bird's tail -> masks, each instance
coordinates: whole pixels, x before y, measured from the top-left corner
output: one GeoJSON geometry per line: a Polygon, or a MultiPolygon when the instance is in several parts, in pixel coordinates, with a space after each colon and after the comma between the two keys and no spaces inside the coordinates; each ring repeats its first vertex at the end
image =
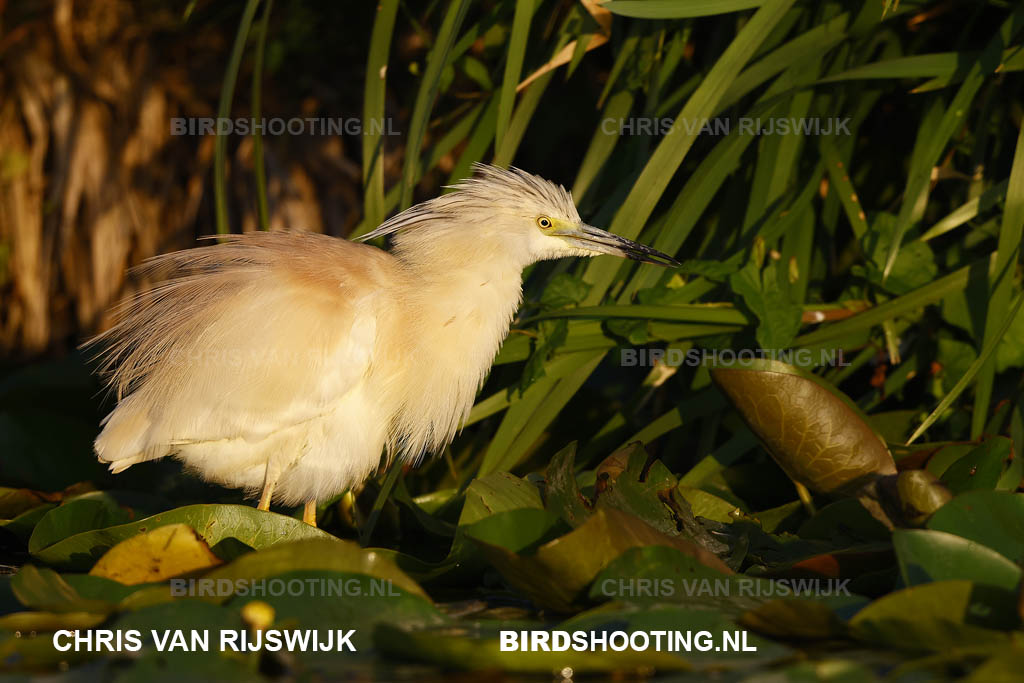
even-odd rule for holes
{"type": "Polygon", "coordinates": [[[103,429],[94,442],[94,447],[98,460],[108,465],[111,472],[118,473],[133,465],[160,456],[146,452],[146,437],[151,425],[150,417],[139,409],[136,401],[129,397],[118,405],[103,422],[103,429]]]}

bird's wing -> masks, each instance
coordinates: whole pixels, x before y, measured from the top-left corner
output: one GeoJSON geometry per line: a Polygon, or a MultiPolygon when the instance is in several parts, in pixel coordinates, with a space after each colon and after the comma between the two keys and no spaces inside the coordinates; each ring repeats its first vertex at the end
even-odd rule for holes
{"type": "Polygon", "coordinates": [[[106,343],[106,363],[121,401],[108,418],[96,445],[102,460],[135,462],[168,454],[176,444],[235,439],[257,442],[275,431],[321,415],[366,376],[373,364],[379,329],[393,306],[389,288],[397,274],[393,257],[378,249],[310,233],[257,233],[234,237],[222,244],[159,257],[144,267],[172,278],[125,305],[122,321],[100,339],[106,343]]]}

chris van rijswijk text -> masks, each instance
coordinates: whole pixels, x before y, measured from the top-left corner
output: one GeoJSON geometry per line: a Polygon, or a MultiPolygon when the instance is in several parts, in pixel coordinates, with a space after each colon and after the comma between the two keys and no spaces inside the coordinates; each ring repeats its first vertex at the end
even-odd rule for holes
{"type": "Polygon", "coordinates": [[[194,629],[151,630],[144,636],[143,632],[134,629],[124,630],[97,629],[77,631],[61,630],[53,634],[53,647],[59,651],[92,652],[132,652],[142,650],[145,638],[160,652],[205,652],[211,650],[211,646],[222,651],[249,652],[257,650],[299,652],[320,651],[353,652],[357,649],[350,639],[357,631],[340,629],[324,630],[311,629],[299,630],[268,629],[263,631],[233,630],[221,630],[212,632],[214,637],[211,641],[211,631],[194,629]]]}

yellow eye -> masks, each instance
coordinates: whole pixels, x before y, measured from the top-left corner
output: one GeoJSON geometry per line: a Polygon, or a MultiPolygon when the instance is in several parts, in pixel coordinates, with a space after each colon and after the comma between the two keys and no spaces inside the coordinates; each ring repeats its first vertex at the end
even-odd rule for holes
{"type": "Polygon", "coordinates": [[[538,218],[537,222],[540,228],[547,230],[553,227],[553,223],[551,219],[545,216],[542,216],[538,218]]]}

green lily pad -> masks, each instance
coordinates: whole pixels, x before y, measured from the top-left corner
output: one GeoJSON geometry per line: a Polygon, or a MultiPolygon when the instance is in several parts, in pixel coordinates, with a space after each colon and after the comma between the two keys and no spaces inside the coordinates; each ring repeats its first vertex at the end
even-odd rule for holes
{"type": "Polygon", "coordinates": [[[8,520],[49,501],[38,492],[23,488],[0,487],[0,519],[8,520]]]}
{"type": "Polygon", "coordinates": [[[936,581],[963,579],[1004,588],[1012,592],[1023,577],[1021,568],[999,553],[979,543],[943,531],[898,529],[893,534],[893,543],[904,583],[911,586],[936,581]]]}
{"type": "Polygon", "coordinates": [[[22,542],[27,543],[30,537],[38,523],[48,512],[56,507],[56,504],[50,503],[45,503],[28,510],[10,519],[0,520],[0,528],[13,535],[22,542]]]}
{"type": "Polygon", "coordinates": [[[974,490],[960,494],[933,514],[927,524],[927,528],[947,532],[975,541],[995,550],[1019,565],[1024,564],[1024,494],[999,491],[974,490]]]}
{"type": "Polygon", "coordinates": [[[995,489],[1001,477],[1009,465],[1014,444],[1009,438],[997,436],[987,439],[954,462],[941,474],[941,481],[955,494],[977,489],[995,489]]]}
{"type": "Polygon", "coordinates": [[[71,612],[108,613],[114,610],[125,593],[115,594],[101,598],[94,595],[88,597],[81,595],[79,591],[54,570],[25,565],[11,578],[11,589],[20,603],[27,607],[58,613],[71,612]]]}
{"type": "Polygon", "coordinates": [[[461,528],[465,535],[475,541],[497,546],[515,553],[534,547],[546,540],[550,540],[552,532],[560,522],[560,518],[553,513],[542,509],[523,508],[496,513],[469,526],[461,528]]]}
{"type": "Polygon", "coordinates": [[[27,632],[52,632],[65,629],[69,630],[88,629],[96,626],[107,620],[108,613],[27,611],[7,614],[0,616],[0,630],[27,632]]]}
{"type": "Polygon", "coordinates": [[[876,600],[856,614],[851,620],[852,633],[859,639],[880,645],[915,651],[942,651],[949,648],[1009,643],[1009,634],[1003,630],[1016,627],[1020,621],[1016,611],[1016,599],[1014,593],[998,588],[975,584],[969,581],[939,581],[896,591],[876,600]]]}
{"type": "Polygon", "coordinates": [[[589,502],[580,491],[575,473],[574,462],[576,443],[574,442],[553,456],[546,470],[546,508],[555,512],[568,524],[573,527],[581,525],[590,515],[589,502]]]}
{"type": "Polygon", "coordinates": [[[680,484],[675,491],[686,500],[694,516],[702,517],[724,523],[731,523],[733,519],[733,514],[739,510],[735,504],[698,488],[690,487],[680,484]]]}
{"type": "Polygon", "coordinates": [[[761,634],[779,638],[805,639],[807,640],[845,637],[847,629],[845,625],[832,608],[823,602],[807,599],[775,599],[767,602],[743,614],[739,620],[740,624],[761,634]]]}
{"type": "Polygon", "coordinates": [[[711,370],[712,379],[729,398],[750,428],[763,442],[774,459],[791,478],[812,490],[828,494],[851,493],[879,477],[896,473],[895,463],[885,444],[851,402],[823,381],[790,365],[770,360],[757,360],[727,366],[721,365],[711,370]]]}
{"type": "Polygon", "coordinates": [[[34,553],[46,547],[79,533],[127,523],[132,519],[129,511],[121,507],[114,497],[105,492],[95,491],[68,500],[45,515],[36,526],[29,540],[28,547],[30,553],[34,553]]]}
{"type": "Polygon", "coordinates": [[[527,508],[542,509],[543,505],[536,486],[508,472],[494,472],[473,480],[466,492],[466,501],[459,519],[459,526],[467,526],[496,513],[516,509],[527,508]]]}
{"type": "Polygon", "coordinates": [[[157,514],[136,522],[78,533],[45,547],[37,548],[32,554],[40,562],[67,569],[86,570],[111,547],[136,534],[169,524],[183,523],[191,527],[212,547],[225,538],[235,538],[253,548],[260,549],[277,544],[308,538],[331,539],[335,538],[323,531],[290,517],[241,505],[192,505],[157,514]]]}
{"type": "Polygon", "coordinates": [[[899,500],[900,512],[905,520],[911,525],[920,526],[936,511],[951,500],[953,495],[947,487],[943,484],[928,470],[908,470],[900,473],[897,479],[897,492],[899,500]]]}
{"type": "Polygon", "coordinates": [[[569,533],[538,547],[535,554],[519,554],[499,545],[478,540],[488,558],[510,585],[528,595],[538,604],[563,612],[570,612],[599,571],[629,548],[640,546],[661,545],[675,548],[698,559],[702,564],[728,575],[732,571],[716,556],[688,540],[663,534],[638,518],[613,508],[598,510],[581,526],[569,533]]]}

